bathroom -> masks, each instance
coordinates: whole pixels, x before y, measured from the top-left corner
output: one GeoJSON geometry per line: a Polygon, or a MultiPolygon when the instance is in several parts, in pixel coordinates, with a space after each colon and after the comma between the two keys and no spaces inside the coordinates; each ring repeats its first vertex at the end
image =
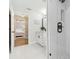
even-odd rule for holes
{"type": "Polygon", "coordinates": [[[10,49],[10,59],[69,59],[70,57],[70,34],[69,36],[70,32],[69,33],[70,28],[69,25],[70,19],[69,14],[70,16],[70,0],[10,0],[10,5],[9,3],[10,9],[9,7],[10,17],[9,15],[11,22],[10,21],[11,25],[11,30],[10,34],[11,34],[9,39],[10,43],[9,47],[10,49]]]}
{"type": "Polygon", "coordinates": [[[10,54],[10,59],[33,59],[31,58],[38,59],[46,59],[47,49],[47,0],[10,0],[10,8],[9,12],[10,10],[11,20],[11,32],[12,30],[11,37],[11,41],[10,39],[11,43],[11,47],[10,45],[11,49],[10,54]]]}

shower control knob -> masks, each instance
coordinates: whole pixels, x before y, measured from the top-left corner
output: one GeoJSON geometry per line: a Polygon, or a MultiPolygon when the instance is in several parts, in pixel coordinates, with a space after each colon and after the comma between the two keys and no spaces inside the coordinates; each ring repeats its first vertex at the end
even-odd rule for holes
{"type": "Polygon", "coordinates": [[[63,23],[59,22],[57,24],[57,29],[58,33],[61,33],[62,31],[62,24],[63,23]]]}

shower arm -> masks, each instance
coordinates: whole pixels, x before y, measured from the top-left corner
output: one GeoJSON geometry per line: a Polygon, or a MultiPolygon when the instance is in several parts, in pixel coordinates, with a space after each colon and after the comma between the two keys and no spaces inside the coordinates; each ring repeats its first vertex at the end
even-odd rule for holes
{"type": "Polygon", "coordinates": [[[42,25],[41,30],[44,31],[42,30],[46,31],[46,27],[45,29],[43,22],[43,17],[42,19],[42,25]]]}
{"type": "Polygon", "coordinates": [[[42,27],[44,27],[43,24],[43,17],[42,20],[42,27]]]}

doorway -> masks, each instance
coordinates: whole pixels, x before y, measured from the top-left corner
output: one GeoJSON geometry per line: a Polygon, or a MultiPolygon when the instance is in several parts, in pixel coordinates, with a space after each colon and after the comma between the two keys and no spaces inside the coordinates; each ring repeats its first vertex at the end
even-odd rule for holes
{"type": "Polygon", "coordinates": [[[17,46],[27,45],[28,43],[28,16],[22,16],[24,17],[16,15],[14,17],[15,22],[14,23],[15,30],[14,37],[14,44],[15,48],[17,46]]]}

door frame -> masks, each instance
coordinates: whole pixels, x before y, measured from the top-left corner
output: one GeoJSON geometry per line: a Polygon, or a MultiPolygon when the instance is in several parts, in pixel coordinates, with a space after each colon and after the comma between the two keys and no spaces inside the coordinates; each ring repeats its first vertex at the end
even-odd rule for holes
{"type": "MultiPolygon", "coordinates": [[[[11,24],[11,33],[10,31],[11,35],[11,54],[13,52],[14,48],[14,24],[13,26],[14,20],[14,12],[12,7],[10,7],[11,19],[12,20],[8,22],[12,22],[8,25],[10,26],[11,24]]],[[[9,34],[9,36],[10,36],[10,35],[9,34]]],[[[9,39],[10,39],[10,38],[9,37],[9,39]]]]}

